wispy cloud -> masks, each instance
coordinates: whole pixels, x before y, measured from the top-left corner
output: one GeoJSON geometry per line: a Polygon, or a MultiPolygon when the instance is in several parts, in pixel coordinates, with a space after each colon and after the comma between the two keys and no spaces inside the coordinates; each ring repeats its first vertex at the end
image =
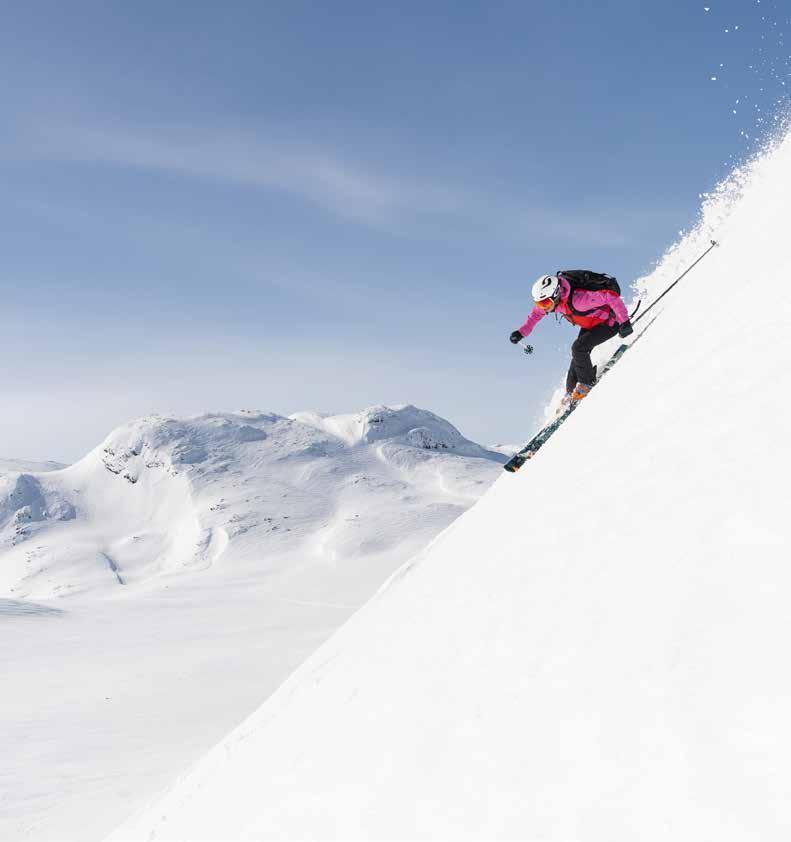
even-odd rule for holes
{"type": "Polygon", "coordinates": [[[456,233],[469,229],[508,240],[527,241],[531,239],[620,248],[674,211],[626,208],[588,210],[579,208],[570,200],[552,207],[538,206],[459,185],[440,184],[429,180],[377,172],[316,143],[272,141],[258,134],[230,131],[175,129],[139,130],[75,124],[55,126],[30,134],[25,143],[26,155],[63,163],[101,164],[238,185],[247,189],[275,190],[299,198],[344,219],[397,233],[449,229],[456,233]]]}
{"type": "Polygon", "coordinates": [[[28,147],[34,154],[56,160],[95,164],[107,164],[150,171],[157,171],[235,184],[243,187],[276,190],[299,197],[343,217],[373,225],[387,225],[410,213],[450,215],[464,214],[466,199],[450,189],[404,178],[379,174],[347,161],[317,145],[275,143],[257,136],[236,132],[170,131],[156,133],[86,127],[59,127],[38,136],[28,147]]]}

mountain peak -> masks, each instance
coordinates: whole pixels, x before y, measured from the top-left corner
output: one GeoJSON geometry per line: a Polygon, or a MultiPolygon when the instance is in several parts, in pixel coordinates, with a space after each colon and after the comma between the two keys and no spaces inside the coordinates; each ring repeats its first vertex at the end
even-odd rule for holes
{"type": "Polygon", "coordinates": [[[442,450],[469,455],[483,455],[487,451],[465,438],[450,422],[433,413],[410,404],[393,405],[375,405],[356,413],[329,415],[313,412],[301,412],[288,416],[293,420],[311,426],[352,446],[390,440],[424,449],[442,450]]]}

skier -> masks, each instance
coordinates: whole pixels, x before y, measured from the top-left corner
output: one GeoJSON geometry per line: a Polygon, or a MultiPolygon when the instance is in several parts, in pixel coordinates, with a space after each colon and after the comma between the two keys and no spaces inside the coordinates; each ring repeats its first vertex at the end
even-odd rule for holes
{"type": "Polygon", "coordinates": [[[587,395],[596,382],[596,367],[592,364],[590,355],[593,348],[608,340],[617,334],[624,338],[634,333],[626,307],[620,296],[615,279],[581,270],[569,270],[555,275],[543,275],[534,284],[532,290],[535,306],[523,325],[511,334],[510,341],[516,344],[529,335],[540,320],[553,310],[581,329],[571,347],[572,357],[566,381],[566,394],[563,404],[576,403],[587,395]],[[584,279],[595,278],[593,284],[584,279]]]}

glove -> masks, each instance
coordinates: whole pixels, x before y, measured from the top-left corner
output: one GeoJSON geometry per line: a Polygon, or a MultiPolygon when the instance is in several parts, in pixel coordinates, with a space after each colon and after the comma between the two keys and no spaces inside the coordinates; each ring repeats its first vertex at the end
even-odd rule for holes
{"type": "Polygon", "coordinates": [[[526,344],[523,349],[525,354],[532,354],[534,350],[533,346],[529,344],[526,344]]]}
{"type": "Polygon", "coordinates": [[[620,338],[626,338],[634,332],[630,321],[627,321],[619,325],[618,331],[620,338]]]}
{"type": "Polygon", "coordinates": [[[524,337],[522,333],[518,330],[516,330],[511,333],[510,338],[510,342],[514,344],[518,344],[524,337]]]}

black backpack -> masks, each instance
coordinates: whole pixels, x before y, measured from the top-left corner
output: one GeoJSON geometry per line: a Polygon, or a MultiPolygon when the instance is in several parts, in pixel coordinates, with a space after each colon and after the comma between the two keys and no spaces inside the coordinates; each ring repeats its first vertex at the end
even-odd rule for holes
{"type": "Polygon", "coordinates": [[[616,278],[605,274],[598,273],[588,270],[561,270],[557,274],[563,276],[569,283],[572,290],[603,291],[607,290],[612,291],[621,296],[621,290],[616,278]]]}
{"type": "Polygon", "coordinates": [[[598,273],[588,270],[563,270],[556,273],[567,280],[571,288],[571,292],[568,299],[568,306],[574,315],[583,316],[595,311],[597,308],[585,311],[578,311],[573,305],[573,293],[578,290],[594,291],[598,292],[605,291],[611,291],[620,296],[621,290],[616,278],[605,274],[598,273]]]}

